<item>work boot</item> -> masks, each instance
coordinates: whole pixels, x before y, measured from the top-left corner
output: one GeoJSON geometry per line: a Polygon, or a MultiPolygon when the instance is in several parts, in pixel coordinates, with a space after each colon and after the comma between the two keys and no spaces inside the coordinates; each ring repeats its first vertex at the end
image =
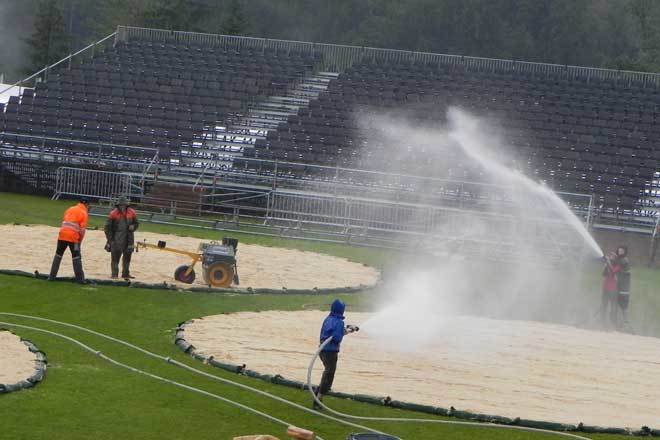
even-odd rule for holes
{"type": "MultiPolygon", "coordinates": [[[[319,411],[321,411],[323,408],[316,400],[315,398],[313,401],[313,409],[319,411]]],[[[322,396],[316,389],[315,394],[319,401],[323,400],[322,399],[322,396]]]]}
{"type": "Polygon", "coordinates": [[[72,261],[75,278],[75,282],[81,284],[87,284],[84,273],[83,268],[82,261],[81,257],[74,257],[72,261]]]}
{"type": "Polygon", "coordinates": [[[52,262],[51,269],[48,277],[48,281],[53,281],[56,279],[59,269],[62,258],[62,257],[63,256],[56,254],[52,262]]]}
{"type": "Polygon", "coordinates": [[[122,261],[122,278],[126,280],[129,280],[134,278],[134,277],[130,275],[130,264],[131,260],[132,252],[126,252],[123,254],[122,261]]]}

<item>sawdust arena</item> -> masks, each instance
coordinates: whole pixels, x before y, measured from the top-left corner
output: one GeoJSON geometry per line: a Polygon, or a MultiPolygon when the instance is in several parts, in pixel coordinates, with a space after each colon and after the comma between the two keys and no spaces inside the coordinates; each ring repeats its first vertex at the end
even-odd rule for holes
{"type": "MultiPolygon", "coordinates": [[[[323,289],[364,286],[372,286],[378,282],[379,272],[374,268],[342,258],[312,252],[239,243],[236,257],[241,287],[280,289],[323,289]]],[[[20,270],[48,274],[55,249],[59,228],[44,226],[0,225],[0,231],[5,241],[4,246],[0,247],[0,259],[3,269],[20,270]],[[21,252],[14,251],[21,248],[21,252]]],[[[192,285],[176,282],[173,277],[175,269],[181,265],[190,264],[190,257],[152,249],[143,249],[132,255],[131,272],[136,281],[147,283],[164,283],[175,284],[181,288],[205,286],[201,272],[201,263],[196,268],[198,275],[192,285]]],[[[110,279],[110,254],[103,249],[106,242],[103,230],[88,230],[82,246],[83,263],[86,277],[93,279],[110,279]]],[[[168,247],[178,248],[196,252],[203,239],[137,231],[135,235],[136,242],[144,240],[154,244],[161,240],[166,241],[168,247]]],[[[58,277],[73,277],[70,255],[66,252],[58,277]]]]}
{"type": "Polygon", "coordinates": [[[28,347],[23,343],[19,337],[10,332],[6,331],[0,330],[0,384],[14,384],[28,379],[35,372],[35,367],[36,355],[30,351],[28,347]]]}
{"type": "MultiPolygon", "coordinates": [[[[613,332],[601,332],[548,323],[498,320],[465,316],[445,318],[431,345],[422,350],[408,351],[393,348],[363,327],[360,332],[346,336],[341,352],[333,389],[344,393],[388,396],[397,400],[496,415],[573,424],[580,423],[603,426],[630,427],[660,425],[660,382],[659,367],[660,339],[613,332]]],[[[267,311],[226,314],[195,319],[185,327],[185,338],[201,353],[232,364],[245,364],[247,368],[265,374],[280,374],[288,379],[306,382],[308,365],[318,345],[318,330],[326,313],[319,311],[267,311]]],[[[373,315],[346,311],[346,323],[362,325],[373,315]]],[[[322,365],[318,360],[313,377],[316,384],[320,379],[322,365]]]]}

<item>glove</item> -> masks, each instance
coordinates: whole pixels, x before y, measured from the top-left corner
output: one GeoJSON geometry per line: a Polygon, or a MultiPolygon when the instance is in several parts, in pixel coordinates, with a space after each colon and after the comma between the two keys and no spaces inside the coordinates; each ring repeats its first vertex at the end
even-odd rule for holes
{"type": "Polygon", "coordinates": [[[106,242],[106,244],[104,248],[106,252],[111,252],[111,244],[108,242],[106,242]]]}
{"type": "Polygon", "coordinates": [[[129,225],[128,228],[129,231],[133,232],[135,229],[135,225],[129,225]]]}

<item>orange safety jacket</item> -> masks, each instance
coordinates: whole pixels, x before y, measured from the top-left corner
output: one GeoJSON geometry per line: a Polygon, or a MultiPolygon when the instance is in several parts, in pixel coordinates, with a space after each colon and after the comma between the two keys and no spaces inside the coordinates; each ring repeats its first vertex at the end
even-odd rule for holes
{"type": "Polygon", "coordinates": [[[58,240],[74,243],[79,243],[83,240],[88,222],[88,210],[84,203],[78,203],[78,204],[67,209],[64,214],[62,224],[59,233],[58,240]]]}

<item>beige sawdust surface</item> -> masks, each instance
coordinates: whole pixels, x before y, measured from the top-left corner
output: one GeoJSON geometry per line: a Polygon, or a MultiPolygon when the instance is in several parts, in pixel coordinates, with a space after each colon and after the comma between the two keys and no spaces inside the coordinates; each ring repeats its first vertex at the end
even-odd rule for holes
{"type": "MultiPolygon", "coordinates": [[[[332,288],[364,285],[369,286],[377,282],[379,274],[376,269],[341,258],[304,251],[239,243],[237,256],[240,287],[290,289],[332,288]]],[[[0,268],[32,272],[36,270],[45,274],[49,272],[56,245],[58,228],[46,226],[0,225],[0,236],[4,237],[0,245],[0,268]]],[[[147,283],[172,283],[184,288],[191,286],[176,282],[173,278],[174,271],[178,266],[191,263],[188,257],[153,249],[143,249],[132,255],[131,274],[139,281],[147,283]]],[[[110,279],[110,254],[104,250],[105,238],[103,231],[88,230],[82,246],[83,263],[86,277],[96,279],[110,279]]],[[[195,252],[203,239],[151,233],[137,231],[135,240],[155,244],[160,240],[166,241],[168,247],[195,252]]],[[[67,250],[58,276],[73,276],[70,255],[67,250]]],[[[200,262],[196,267],[196,281],[192,286],[202,286],[203,282],[200,262]]]]}
{"type": "MultiPolygon", "coordinates": [[[[446,318],[431,346],[420,353],[393,349],[363,329],[359,333],[347,335],[342,345],[334,389],[342,392],[386,396],[405,401],[504,416],[566,423],[638,428],[644,425],[660,428],[660,339],[617,333],[598,332],[545,323],[518,321],[504,321],[470,317],[446,318]]],[[[266,374],[281,374],[286,378],[306,382],[307,367],[318,343],[319,327],[326,314],[318,311],[283,312],[270,311],[257,313],[246,312],[213,316],[195,320],[185,328],[186,340],[203,353],[266,374]]],[[[368,320],[369,314],[347,313],[346,322],[360,325],[368,320]]],[[[321,369],[319,360],[313,380],[318,384],[321,369]]]]}
{"type": "Polygon", "coordinates": [[[13,384],[28,378],[34,373],[36,357],[33,353],[29,351],[28,347],[21,342],[19,337],[7,331],[0,331],[0,384],[13,384]]]}

